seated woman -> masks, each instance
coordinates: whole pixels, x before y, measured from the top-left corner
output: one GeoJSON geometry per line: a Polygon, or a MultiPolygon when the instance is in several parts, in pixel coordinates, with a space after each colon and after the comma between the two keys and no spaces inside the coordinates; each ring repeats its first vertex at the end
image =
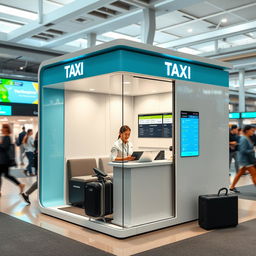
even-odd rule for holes
{"type": "Polygon", "coordinates": [[[126,125],[124,125],[120,128],[119,133],[118,140],[116,141],[115,142],[111,150],[111,160],[114,161],[130,161],[135,159],[135,157],[132,157],[133,149],[132,143],[128,141],[129,137],[130,137],[131,131],[130,127],[126,125]]]}

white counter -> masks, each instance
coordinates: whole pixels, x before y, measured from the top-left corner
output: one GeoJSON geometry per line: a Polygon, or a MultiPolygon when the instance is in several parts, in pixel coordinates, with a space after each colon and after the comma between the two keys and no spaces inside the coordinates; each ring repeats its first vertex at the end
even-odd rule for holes
{"type": "Polygon", "coordinates": [[[156,160],[158,161],[140,163],[137,161],[126,162],[122,163],[112,162],[109,163],[113,168],[113,219],[112,223],[122,226],[129,227],[148,223],[174,217],[174,196],[175,198],[174,189],[174,169],[172,165],[172,161],[164,160],[156,160]]]}

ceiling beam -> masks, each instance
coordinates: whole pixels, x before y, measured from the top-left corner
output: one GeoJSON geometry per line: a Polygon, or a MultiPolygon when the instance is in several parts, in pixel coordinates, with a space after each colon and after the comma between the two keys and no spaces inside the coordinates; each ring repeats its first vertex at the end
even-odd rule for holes
{"type": "Polygon", "coordinates": [[[21,40],[43,31],[47,28],[44,26],[50,23],[56,24],[54,23],[59,23],[66,20],[69,20],[82,14],[84,15],[88,12],[92,11],[112,2],[114,0],[88,0],[84,1],[76,0],[71,3],[60,8],[48,14],[43,16],[43,23],[41,24],[36,21],[29,23],[18,29],[10,33],[7,38],[9,42],[17,42],[21,40]]]}
{"type": "Polygon", "coordinates": [[[180,47],[185,47],[215,40],[229,37],[244,33],[248,33],[255,30],[256,25],[256,21],[251,21],[253,22],[249,22],[237,25],[224,28],[209,32],[196,35],[180,39],[174,40],[173,41],[162,44],[161,43],[161,47],[168,48],[173,48],[177,47],[182,48],[180,47]]]}
{"type": "Polygon", "coordinates": [[[3,40],[1,41],[6,41],[7,39],[7,34],[2,32],[0,32],[0,41],[3,40]]]}
{"type": "MultiPolygon", "coordinates": [[[[245,8],[255,7],[254,6],[256,5],[256,1],[255,3],[252,3],[238,7],[233,8],[223,11],[208,15],[203,17],[197,18],[189,14],[185,13],[184,14],[194,19],[190,21],[189,21],[174,25],[168,26],[157,30],[160,31],[164,31],[168,29],[174,29],[178,28],[182,26],[189,25],[195,23],[199,21],[204,21],[208,23],[212,23],[206,20],[217,16],[233,13],[231,12],[233,12],[241,10],[245,8]]],[[[180,10],[179,12],[181,12],[180,10]]]]}
{"type": "Polygon", "coordinates": [[[149,4],[137,1],[138,0],[122,0],[122,2],[124,2],[128,4],[136,6],[140,8],[150,8],[151,5],[152,7],[152,4],[149,4]]]}
{"type": "MultiPolygon", "coordinates": [[[[87,34],[92,32],[98,35],[107,32],[116,30],[126,26],[140,22],[143,18],[143,9],[136,8],[122,14],[117,17],[88,24],[83,30],[70,34],[65,35],[60,38],[53,41],[45,44],[44,47],[51,48],[59,46],[57,45],[62,45],[66,43],[85,36],[87,34]]],[[[155,16],[163,15],[164,13],[171,12],[187,7],[188,6],[202,1],[200,0],[166,0],[164,1],[158,1],[154,3],[154,7],[156,12],[155,16]]]]}
{"type": "MultiPolygon", "coordinates": [[[[254,98],[256,98],[256,94],[251,92],[246,92],[245,95],[245,97],[254,98]]],[[[229,91],[229,95],[233,95],[238,96],[239,94],[240,93],[236,90],[230,89],[229,91]]]]}
{"type": "Polygon", "coordinates": [[[222,49],[218,49],[218,52],[214,51],[208,52],[201,54],[200,54],[197,56],[212,58],[216,58],[223,61],[231,61],[236,59],[247,58],[251,56],[255,56],[256,52],[255,54],[256,47],[255,43],[250,43],[252,44],[248,44],[230,47],[222,49]]]}
{"type": "Polygon", "coordinates": [[[7,44],[6,42],[0,41],[0,53],[3,54],[14,56],[22,56],[22,60],[25,60],[37,63],[40,63],[45,60],[52,58],[57,57],[64,54],[64,52],[58,51],[54,51],[49,49],[47,50],[40,48],[34,47],[28,46],[30,47],[21,46],[17,44],[13,43],[9,43],[7,44]]]}

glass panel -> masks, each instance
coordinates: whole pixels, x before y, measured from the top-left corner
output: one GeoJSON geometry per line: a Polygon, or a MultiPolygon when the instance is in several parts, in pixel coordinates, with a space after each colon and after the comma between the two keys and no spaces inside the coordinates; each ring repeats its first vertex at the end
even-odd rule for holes
{"type": "Polygon", "coordinates": [[[120,130],[124,123],[123,120],[123,95],[122,78],[122,74],[111,74],[110,79],[109,102],[109,116],[108,120],[109,124],[109,135],[110,141],[109,148],[109,152],[111,155],[111,159],[114,164],[112,168],[113,176],[113,214],[111,223],[117,225],[118,228],[123,227],[123,217],[124,213],[123,202],[123,178],[124,174],[123,167],[124,162],[123,161],[126,157],[125,145],[124,145],[122,140],[123,136],[123,131],[120,135],[120,130]]]}
{"type": "Polygon", "coordinates": [[[170,151],[172,144],[173,128],[173,111],[172,107],[173,103],[172,85],[172,81],[165,81],[150,77],[142,77],[137,75],[127,74],[123,74],[123,116],[124,124],[131,128],[131,135],[128,142],[133,145],[133,156],[137,159],[128,163],[124,163],[124,171],[123,182],[124,186],[123,193],[123,202],[124,214],[123,227],[132,227],[174,217],[175,210],[174,205],[175,196],[174,191],[174,169],[171,162],[172,156],[172,151],[170,151]]]}

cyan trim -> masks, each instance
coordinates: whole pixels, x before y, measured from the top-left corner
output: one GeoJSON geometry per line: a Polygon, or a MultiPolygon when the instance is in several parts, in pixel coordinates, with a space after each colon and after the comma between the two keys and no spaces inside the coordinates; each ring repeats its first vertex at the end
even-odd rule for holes
{"type": "Polygon", "coordinates": [[[114,72],[122,71],[160,77],[171,78],[175,79],[214,85],[228,87],[228,72],[221,70],[221,69],[198,65],[190,63],[186,70],[191,69],[191,76],[189,80],[186,76],[180,76],[174,73],[169,75],[167,73],[167,69],[166,62],[172,63],[172,67],[176,66],[179,70],[189,64],[172,58],[162,57],[145,54],[133,51],[123,50],[114,50],[116,51],[108,52],[103,54],[77,60],[70,63],[61,64],[56,66],[41,69],[40,78],[40,85],[42,86],[75,80],[87,77],[91,77],[114,72]],[[66,78],[66,69],[67,65],[78,65],[79,63],[83,63],[83,72],[80,74],[66,78]]]}
{"type": "Polygon", "coordinates": [[[64,133],[64,91],[41,87],[40,90],[40,139],[40,173],[39,196],[41,205],[45,207],[56,205],[56,201],[59,205],[64,204],[64,133]]]}

